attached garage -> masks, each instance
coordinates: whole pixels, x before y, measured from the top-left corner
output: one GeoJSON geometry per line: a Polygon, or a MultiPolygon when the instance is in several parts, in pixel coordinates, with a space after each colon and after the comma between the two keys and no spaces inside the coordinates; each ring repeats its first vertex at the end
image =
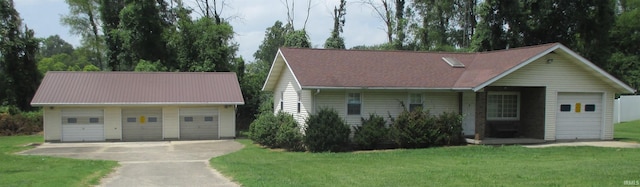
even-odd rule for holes
{"type": "Polygon", "coordinates": [[[162,128],[162,108],[135,108],[131,109],[122,109],[122,141],[152,141],[163,140],[162,128]]]}
{"type": "Polygon", "coordinates": [[[601,137],[603,126],[603,115],[602,111],[603,105],[603,93],[558,93],[558,103],[556,119],[556,139],[560,140],[581,139],[601,139],[601,137]]]}
{"type": "Polygon", "coordinates": [[[43,107],[43,116],[44,138],[46,142],[126,141],[202,140],[229,138],[236,138],[236,105],[243,105],[244,101],[236,74],[232,72],[61,72],[47,72],[32,101],[32,106],[43,107]]]}
{"type": "Polygon", "coordinates": [[[62,141],[76,142],[91,141],[104,141],[104,117],[102,109],[65,109],[61,111],[62,137],[62,141]]]}
{"type": "Polygon", "coordinates": [[[219,125],[219,115],[217,109],[213,108],[180,108],[180,139],[190,139],[194,140],[209,139],[218,139],[219,137],[218,131],[219,125]]]}

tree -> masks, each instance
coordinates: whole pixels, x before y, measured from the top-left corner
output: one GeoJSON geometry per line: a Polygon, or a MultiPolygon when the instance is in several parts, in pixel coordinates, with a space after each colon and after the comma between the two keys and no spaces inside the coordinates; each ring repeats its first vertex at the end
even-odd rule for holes
{"type": "Polygon", "coordinates": [[[384,29],[386,33],[387,37],[388,43],[392,44],[393,48],[397,50],[405,49],[405,43],[407,39],[406,28],[413,15],[413,11],[405,6],[406,2],[405,0],[396,0],[390,3],[389,0],[380,0],[380,3],[377,3],[372,0],[361,0],[360,3],[369,6],[373,9],[375,13],[384,23],[385,27],[384,29]]]}
{"type": "Polygon", "coordinates": [[[253,55],[256,60],[256,63],[267,63],[261,68],[267,70],[271,65],[271,63],[274,59],[277,52],[280,47],[284,46],[285,41],[285,37],[288,29],[285,27],[281,21],[276,21],[273,26],[266,29],[264,38],[257,51],[253,55]]]}
{"type": "Polygon", "coordinates": [[[603,68],[610,53],[608,33],[613,23],[614,7],[612,1],[593,1],[589,0],[571,1],[553,0],[531,1],[509,1],[487,0],[482,3],[479,12],[480,22],[474,37],[473,45],[475,50],[483,51],[533,45],[545,43],[560,42],[575,50],[580,54],[603,68]]]}
{"type": "Polygon", "coordinates": [[[34,31],[22,25],[18,12],[14,9],[14,4],[12,0],[0,0],[0,31],[2,38],[0,41],[0,54],[2,54],[0,58],[0,85],[2,85],[0,92],[1,103],[15,106],[24,111],[31,110],[30,102],[39,84],[41,76],[37,69],[35,56],[38,49],[38,41],[34,36],[34,31]]]}
{"type": "Polygon", "coordinates": [[[345,49],[345,45],[344,38],[340,36],[340,33],[342,33],[345,22],[346,8],[346,0],[341,0],[340,2],[339,9],[338,7],[334,7],[333,17],[334,21],[333,29],[329,38],[325,41],[324,48],[345,49]]]}
{"type": "Polygon", "coordinates": [[[285,38],[285,41],[284,46],[289,47],[306,48],[310,48],[311,46],[310,40],[306,32],[307,31],[303,29],[301,30],[295,30],[287,32],[287,34],[285,38]]]}
{"type": "Polygon", "coordinates": [[[124,8],[120,11],[119,18],[120,22],[117,33],[122,40],[122,48],[124,52],[118,54],[117,59],[120,66],[115,70],[133,70],[136,65],[134,63],[140,60],[153,61],[160,61],[166,67],[172,67],[172,64],[167,64],[167,51],[163,34],[166,25],[164,21],[160,16],[160,12],[154,0],[142,0],[140,1],[129,1],[124,8]]]}
{"type": "Polygon", "coordinates": [[[640,89],[640,31],[640,20],[636,18],[640,17],[640,1],[622,1],[620,12],[616,19],[609,36],[611,43],[611,47],[614,52],[608,60],[608,63],[606,69],[615,76],[622,80],[637,90],[640,89]]]}
{"type": "Polygon", "coordinates": [[[53,35],[41,40],[40,51],[39,49],[40,57],[50,57],[57,54],[64,54],[71,55],[74,51],[74,50],[73,46],[65,41],[58,35],[53,35]]]}
{"type": "Polygon", "coordinates": [[[100,12],[99,13],[100,0],[64,0],[69,6],[69,15],[64,15],[61,19],[61,23],[69,27],[72,34],[81,36],[83,45],[87,46],[92,50],[90,58],[93,64],[105,70],[105,67],[103,63],[104,59],[104,48],[105,48],[103,36],[102,37],[100,27],[101,23],[100,12]]]}
{"type": "Polygon", "coordinates": [[[104,38],[106,46],[107,65],[108,69],[113,70],[121,70],[120,63],[118,57],[124,50],[122,47],[122,43],[123,41],[119,34],[118,29],[119,24],[120,26],[120,11],[124,8],[125,4],[125,0],[100,0],[99,13],[100,11],[100,19],[102,23],[102,30],[104,34],[104,38]]]}

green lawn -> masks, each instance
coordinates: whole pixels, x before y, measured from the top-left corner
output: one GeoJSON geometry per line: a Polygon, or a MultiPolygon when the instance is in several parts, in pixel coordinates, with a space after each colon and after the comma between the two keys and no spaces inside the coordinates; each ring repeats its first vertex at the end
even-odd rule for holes
{"type": "Polygon", "coordinates": [[[88,186],[98,184],[99,180],[117,166],[117,162],[113,161],[81,160],[40,156],[26,156],[12,154],[19,151],[31,148],[23,145],[30,143],[40,143],[44,140],[42,136],[12,136],[10,137],[0,137],[0,186],[88,186]]]}
{"type": "Polygon", "coordinates": [[[372,152],[348,153],[296,153],[275,151],[258,147],[249,140],[237,140],[246,147],[237,152],[211,159],[211,165],[244,186],[622,186],[625,180],[640,180],[640,149],[626,149],[587,147],[526,148],[518,146],[504,146],[500,147],[484,146],[468,146],[405,150],[392,150],[372,152]]]}
{"type": "Polygon", "coordinates": [[[616,124],[614,125],[615,130],[614,134],[614,138],[618,140],[632,142],[640,142],[640,120],[635,121],[627,122],[616,124]]]}

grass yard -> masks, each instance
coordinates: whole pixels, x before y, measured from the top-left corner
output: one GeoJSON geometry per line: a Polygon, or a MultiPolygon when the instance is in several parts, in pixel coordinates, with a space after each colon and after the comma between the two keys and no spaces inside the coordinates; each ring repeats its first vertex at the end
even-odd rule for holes
{"type": "Polygon", "coordinates": [[[449,147],[409,150],[393,150],[352,153],[296,153],[275,151],[258,147],[249,140],[237,140],[246,147],[237,152],[211,159],[212,166],[244,186],[622,186],[625,180],[640,180],[640,149],[624,149],[589,147],[572,147],[526,148],[518,146],[493,147],[489,146],[471,146],[449,147]]]}
{"type": "Polygon", "coordinates": [[[12,136],[10,137],[0,137],[0,186],[85,186],[96,185],[102,177],[111,172],[114,167],[117,166],[117,162],[113,161],[81,160],[40,156],[31,156],[15,155],[13,153],[30,148],[24,145],[30,143],[39,143],[43,141],[43,136],[12,136]]]}
{"type": "Polygon", "coordinates": [[[615,124],[614,129],[615,129],[614,136],[616,140],[632,142],[640,142],[640,120],[635,121],[627,122],[626,122],[615,124]]]}

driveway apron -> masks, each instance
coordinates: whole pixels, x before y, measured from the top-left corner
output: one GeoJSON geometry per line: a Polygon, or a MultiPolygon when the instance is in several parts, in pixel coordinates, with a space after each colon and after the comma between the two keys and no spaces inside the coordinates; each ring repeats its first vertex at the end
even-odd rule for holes
{"type": "Polygon", "coordinates": [[[210,140],[206,141],[189,141],[135,142],[97,143],[47,143],[21,153],[27,155],[40,155],[84,159],[97,159],[118,161],[120,165],[115,171],[101,181],[100,186],[213,186],[240,186],[223,176],[217,171],[209,166],[209,159],[218,156],[237,151],[243,147],[240,143],[230,140],[210,140]]]}

